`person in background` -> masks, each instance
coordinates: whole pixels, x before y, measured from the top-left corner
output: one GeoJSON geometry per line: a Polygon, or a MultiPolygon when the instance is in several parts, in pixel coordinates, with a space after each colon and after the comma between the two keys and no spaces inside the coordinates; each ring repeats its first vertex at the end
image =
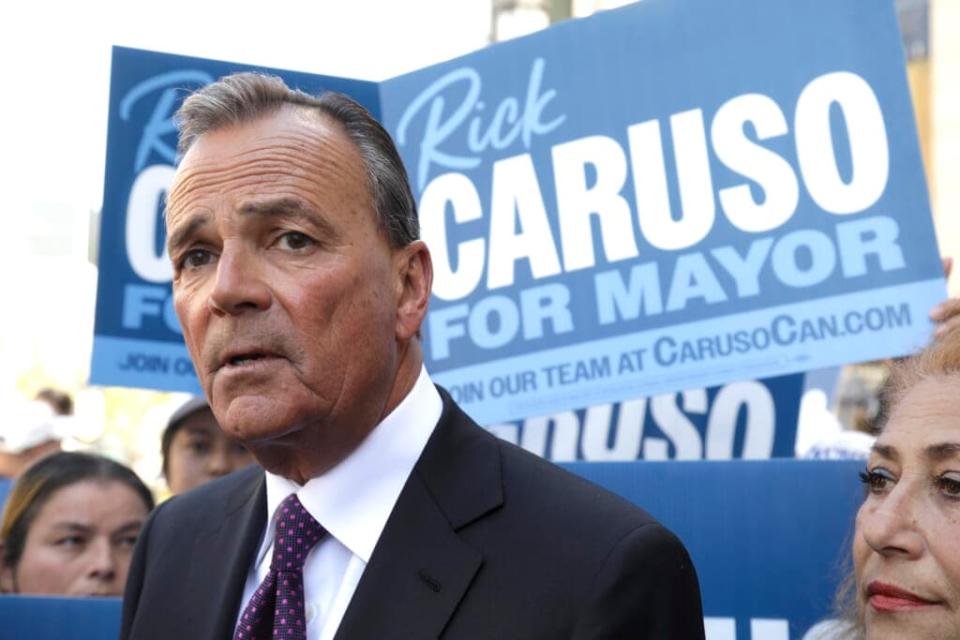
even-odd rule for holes
{"type": "Polygon", "coordinates": [[[60,452],[46,457],[29,467],[17,481],[9,497],[0,526],[0,592],[32,595],[119,596],[123,592],[135,542],[154,503],[150,490],[130,469],[107,458],[84,453],[60,452]]]}
{"type": "Polygon", "coordinates": [[[889,413],[873,446],[862,477],[865,487],[865,499],[857,514],[852,553],[855,573],[838,596],[847,618],[847,632],[830,637],[864,637],[870,640],[897,638],[949,640],[960,639],[960,515],[960,371],[960,331],[953,330],[919,354],[894,365],[884,392],[889,413]]]}
{"type": "Polygon", "coordinates": [[[31,463],[47,455],[60,451],[61,447],[63,421],[58,420],[53,408],[44,401],[23,401],[13,408],[0,424],[0,477],[14,479],[20,475],[31,463]]]}
{"type": "Polygon", "coordinates": [[[876,436],[880,409],[879,394],[892,362],[887,360],[846,366],[841,374],[836,395],[837,416],[832,412],[822,415],[822,436],[799,456],[810,459],[867,459],[876,436]],[[832,428],[828,428],[831,418],[833,422],[832,428]]]}
{"type": "Polygon", "coordinates": [[[8,416],[0,426],[0,512],[2,510],[15,478],[33,462],[47,455],[61,450],[61,440],[69,429],[69,421],[73,411],[73,402],[68,393],[51,388],[45,388],[37,393],[33,402],[24,402],[8,416]]]}
{"type": "Polygon", "coordinates": [[[43,388],[35,395],[35,400],[44,402],[50,406],[56,416],[69,416],[73,415],[73,401],[69,394],[61,390],[50,388],[43,388]]]}
{"type": "Polygon", "coordinates": [[[185,402],[171,416],[162,437],[163,473],[171,493],[177,495],[217,478],[255,463],[255,459],[240,441],[223,434],[206,400],[197,396],[185,402]]]}
{"type": "MultiPolygon", "coordinates": [[[[843,368],[836,393],[836,408],[833,412],[827,407],[828,399],[819,389],[811,389],[804,393],[797,436],[797,457],[813,459],[867,459],[881,424],[886,420],[886,407],[884,403],[884,390],[891,367],[895,365],[896,360],[884,360],[849,365],[843,368]]],[[[960,297],[951,297],[936,305],[929,311],[929,318],[933,322],[934,338],[941,337],[960,328],[960,297]]],[[[949,281],[954,263],[952,257],[943,257],[942,262],[945,279],[949,281]]]]}

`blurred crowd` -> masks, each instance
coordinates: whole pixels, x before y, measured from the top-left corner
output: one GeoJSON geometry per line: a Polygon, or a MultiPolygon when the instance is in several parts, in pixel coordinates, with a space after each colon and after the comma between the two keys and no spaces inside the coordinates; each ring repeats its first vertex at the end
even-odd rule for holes
{"type": "MultiPolygon", "coordinates": [[[[0,593],[88,595],[121,595],[133,546],[140,528],[154,504],[256,462],[250,452],[238,441],[223,434],[206,400],[191,396],[170,414],[157,445],[162,453],[162,482],[143,481],[127,466],[97,452],[63,451],[72,431],[73,404],[69,394],[48,387],[18,407],[0,431],[0,593]]],[[[804,408],[805,420],[816,425],[798,436],[798,456],[824,459],[867,458],[886,416],[884,387],[892,362],[886,361],[846,367],[836,378],[832,407],[824,397],[819,406],[804,408]]]]}
{"type": "Polygon", "coordinates": [[[244,445],[222,433],[206,400],[192,396],[171,414],[158,444],[162,453],[163,483],[152,489],[128,466],[98,453],[62,450],[72,431],[73,403],[68,393],[50,388],[41,390],[33,400],[21,403],[0,430],[0,592],[34,595],[122,596],[132,551],[141,528],[156,501],[187,491],[256,462],[244,445]]]}
{"type": "MultiPolygon", "coordinates": [[[[883,631],[901,637],[950,637],[953,620],[935,606],[960,588],[960,559],[953,544],[960,501],[960,474],[950,464],[960,450],[956,421],[942,419],[960,413],[960,395],[954,392],[960,371],[960,331],[953,330],[914,357],[899,361],[874,362],[846,368],[839,376],[830,422],[803,455],[815,458],[865,458],[865,499],[856,520],[850,573],[837,594],[838,619],[818,625],[816,638],[855,638],[883,631]],[[933,615],[909,618],[910,624],[926,625],[921,636],[900,617],[882,614],[904,606],[933,609],[933,615]],[[897,584],[911,584],[910,592],[897,584]]],[[[45,388],[32,401],[24,403],[0,432],[0,593],[82,596],[122,596],[136,540],[157,499],[153,492],[130,468],[101,454],[60,450],[69,431],[73,405],[68,394],[45,388]]],[[[160,499],[181,493],[256,462],[245,446],[222,433],[206,400],[193,396],[171,413],[158,445],[162,452],[165,487],[158,491],[160,499]]]]}

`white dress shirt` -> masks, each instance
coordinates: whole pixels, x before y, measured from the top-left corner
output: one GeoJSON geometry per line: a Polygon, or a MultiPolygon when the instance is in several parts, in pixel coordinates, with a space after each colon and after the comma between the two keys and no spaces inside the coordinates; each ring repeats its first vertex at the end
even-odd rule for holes
{"type": "Polygon", "coordinates": [[[240,616],[257,587],[267,575],[271,561],[277,508],[286,497],[295,492],[306,509],[328,533],[308,555],[304,569],[305,608],[307,640],[329,640],[333,638],[391,512],[405,483],[438,421],[442,410],[442,401],[424,367],[420,374],[412,390],[402,401],[364,440],[348,457],[322,476],[310,480],[302,486],[283,477],[266,472],[267,509],[270,516],[259,550],[248,573],[240,609],[240,616]]]}

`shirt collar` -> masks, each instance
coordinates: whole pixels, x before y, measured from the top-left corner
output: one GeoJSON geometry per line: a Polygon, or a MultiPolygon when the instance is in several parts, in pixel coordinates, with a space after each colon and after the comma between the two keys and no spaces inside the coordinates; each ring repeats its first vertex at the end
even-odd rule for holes
{"type": "MultiPolygon", "coordinates": [[[[366,563],[369,559],[398,497],[440,417],[442,410],[442,401],[425,368],[421,366],[421,372],[413,388],[395,409],[381,421],[348,457],[323,475],[312,479],[302,486],[281,476],[266,472],[267,511],[271,516],[267,534],[272,536],[273,518],[280,503],[295,491],[305,508],[330,534],[366,563]]],[[[270,544],[264,544],[258,563],[262,561],[270,544]]]]}

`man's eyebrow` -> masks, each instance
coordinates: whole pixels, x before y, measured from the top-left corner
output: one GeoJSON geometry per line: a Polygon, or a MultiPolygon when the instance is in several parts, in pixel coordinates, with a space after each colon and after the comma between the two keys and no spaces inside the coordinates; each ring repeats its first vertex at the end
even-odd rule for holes
{"type": "MultiPolygon", "coordinates": [[[[316,228],[326,240],[339,238],[339,234],[327,220],[299,199],[295,198],[285,197],[276,199],[243,204],[239,210],[241,215],[251,217],[273,217],[293,219],[299,220],[316,228]]],[[[168,239],[168,247],[169,253],[186,243],[190,237],[196,233],[198,229],[209,223],[212,218],[211,214],[201,213],[193,216],[188,222],[171,233],[168,239]]]]}
{"type": "Polygon", "coordinates": [[[201,435],[210,435],[212,430],[211,426],[190,425],[183,428],[184,432],[201,435]]]}
{"type": "Polygon", "coordinates": [[[287,197],[279,198],[246,203],[240,207],[241,214],[251,216],[259,215],[264,216],[286,215],[301,216],[308,216],[312,217],[311,212],[307,205],[297,198],[287,197]]]}
{"type": "Polygon", "coordinates": [[[212,217],[208,214],[199,214],[193,216],[188,223],[180,227],[168,237],[168,250],[174,249],[184,244],[190,236],[196,233],[197,230],[209,222],[212,217]]]}
{"type": "Polygon", "coordinates": [[[960,443],[954,442],[944,442],[931,445],[925,448],[925,453],[927,457],[935,461],[942,461],[957,456],[960,452],[960,443]]]}
{"type": "Polygon", "coordinates": [[[313,226],[317,228],[325,238],[336,238],[338,234],[330,223],[321,215],[310,207],[300,199],[287,197],[248,203],[240,207],[240,213],[245,216],[280,217],[296,219],[313,226]]]}

